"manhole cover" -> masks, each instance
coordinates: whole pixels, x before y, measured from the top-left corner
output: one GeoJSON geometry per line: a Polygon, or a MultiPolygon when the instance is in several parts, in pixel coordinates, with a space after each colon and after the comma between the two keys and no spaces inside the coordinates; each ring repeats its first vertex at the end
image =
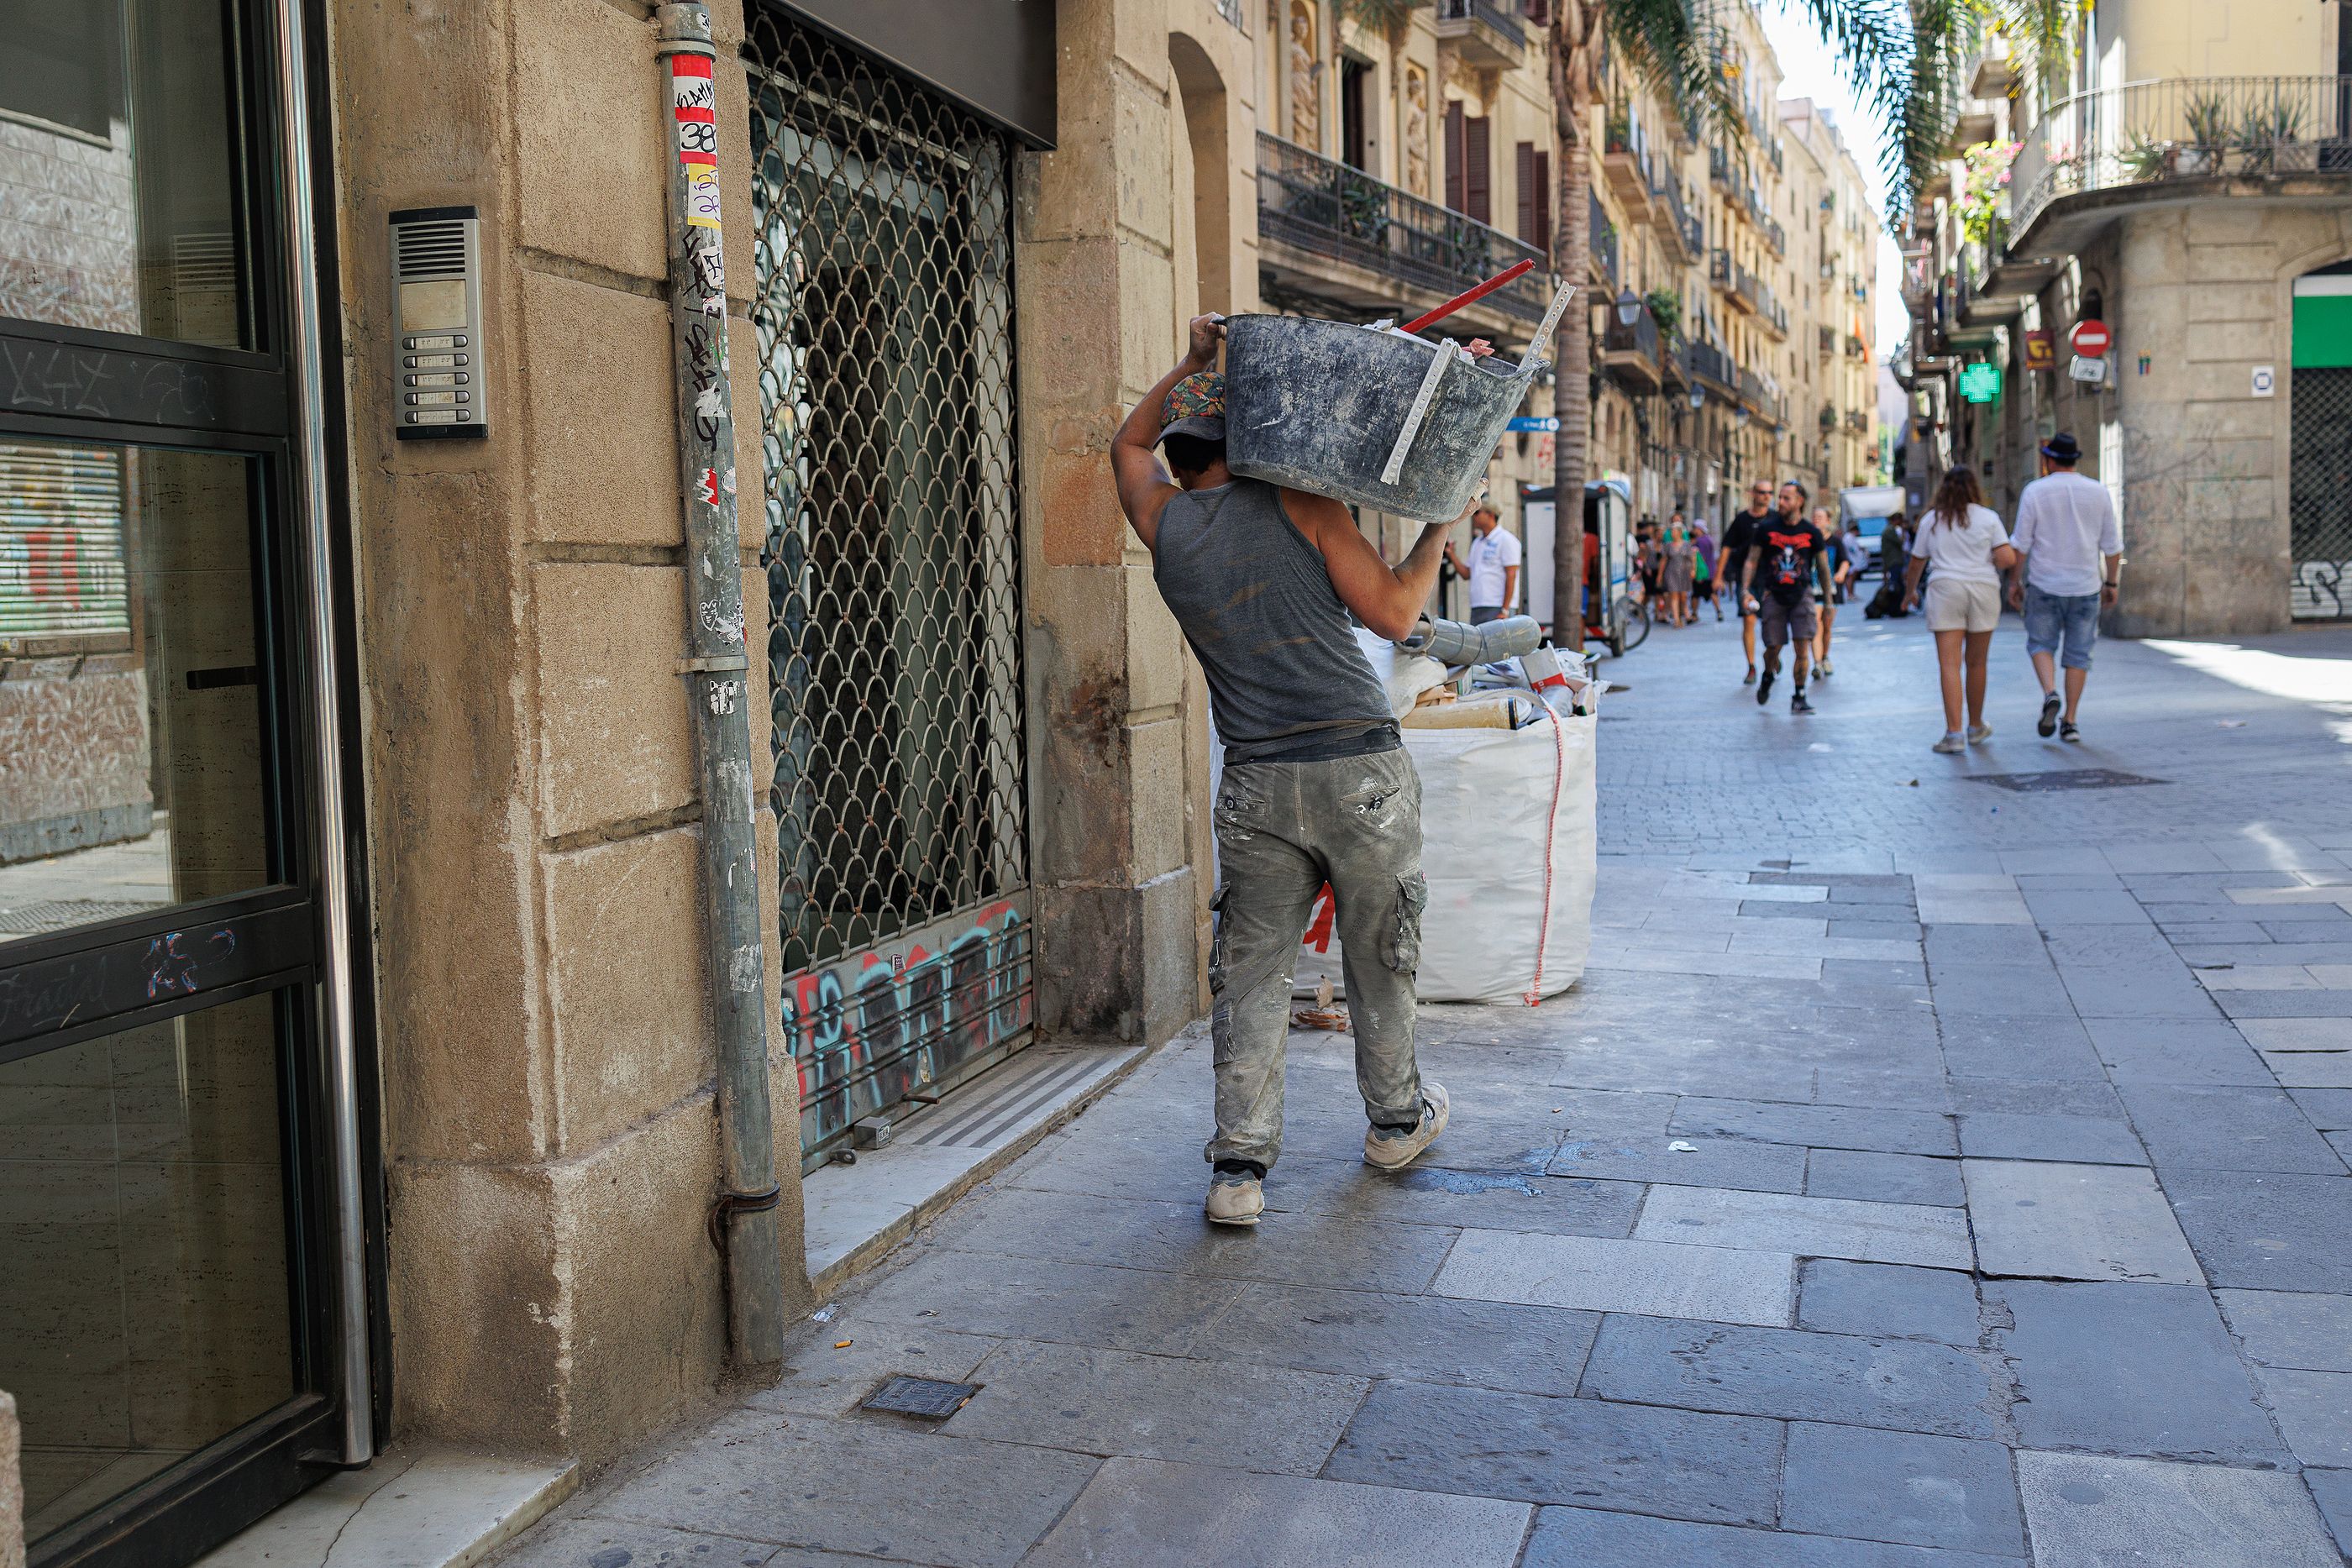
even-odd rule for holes
{"type": "Polygon", "coordinates": [[[2023,773],[1967,775],[1971,780],[1990,784],[2014,792],[2049,792],[2159,784],[2167,780],[2102,768],[2090,768],[2023,773]]]}
{"type": "Polygon", "coordinates": [[[979,1385],[896,1375],[887,1379],[862,1405],[866,1409],[938,1419],[952,1416],[979,1391],[979,1385]]]}

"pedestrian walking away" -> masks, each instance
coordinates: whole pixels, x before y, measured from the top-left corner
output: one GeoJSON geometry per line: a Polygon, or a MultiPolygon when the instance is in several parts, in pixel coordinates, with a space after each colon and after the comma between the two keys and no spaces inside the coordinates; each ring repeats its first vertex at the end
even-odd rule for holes
{"type": "Polygon", "coordinates": [[[1764,649],[1764,665],[1756,688],[1759,706],[1767,700],[1779,670],[1781,649],[1793,643],[1791,714],[1811,714],[1807,683],[1813,643],[1818,628],[1814,593],[1817,584],[1824,600],[1830,590],[1823,534],[1804,516],[1808,494],[1803,485],[1789,480],[1779,488],[1779,513],[1752,528],[1742,580],[1742,603],[1747,613],[1757,617],[1764,649]]]}
{"type": "Polygon", "coordinates": [[[1223,380],[1213,368],[1224,327],[1213,314],[1191,322],[1189,351],[1139,402],[1113,436],[1110,455],[1121,508],[1152,557],[1155,582],[1202,667],[1225,762],[1213,815],[1221,870],[1210,968],[1216,1132],[1203,1152],[1213,1168],[1204,1212],[1216,1224],[1256,1225],[1264,1207],[1262,1182],[1278,1156],[1293,969],[1314,902],[1326,882],[1332,887],[1367,1128],[1363,1159],[1379,1169],[1402,1169],[1444,1132],[1450,1108],[1444,1089],[1420,1077],[1414,1051],[1415,978],[1426,886],[1422,872],[1421,786],[1381,686],[1355,641],[1348,612],[1381,637],[1409,636],[1430,597],[1454,521],[1427,524],[1402,565],[1388,565],[1337,500],[1232,475],[1225,463],[1223,380]]]}
{"type": "Polygon", "coordinates": [[[1741,641],[1748,665],[1743,685],[1757,680],[1757,617],[1745,592],[1745,570],[1752,540],[1760,527],[1773,520],[1772,490],[1768,481],[1758,480],[1749,486],[1748,509],[1735,515],[1727,526],[1719,550],[1720,580],[1735,596],[1741,618],[1741,641]]]}
{"type": "Polygon", "coordinates": [[[1815,642],[1814,667],[1825,678],[1834,674],[1830,654],[1832,630],[1839,603],[1845,595],[1853,565],[1846,536],[1835,529],[1832,513],[1827,507],[1816,507],[1811,515],[1812,525],[1824,539],[1824,563],[1829,587],[1818,608],[1818,630],[1815,642]]]}
{"type": "Polygon", "coordinates": [[[1689,625],[1696,619],[1691,610],[1692,595],[1696,579],[1696,556],[1678,514],[1668,525],[1663,548],[1662,581],[1664,585],[1667,623],[1677,627],[1689,625]]]}
{"type": "Polygon", "coordinates": [[[1998,515],[1983,504],[1982,491],[1971,469],[1959,465],[1946,473],[1927,518],[1918,528],[1906,570],[1904,608],[1918,601],[1921,575],[1927,574],[1925,605],[1927,623],[1937,642],[1946,732],[1931,749],[1952,755],[1990,737],[1991,728],[1983,719],[1989,647],[1999,621],[2000,573],[2018,559],[1998,515]],[[1964,698],[1967,728],[1962,728],[1964,698]]]}
{"type": "Polygon", "coordinates": [[[1469,583],[1469,619],[1474,625],[1505,617],[1516,608],[1522,559],[1521,541],[1498,527],[1498,516],[1493,505],[1483,500],[1475,505],[1471,518],[1474,534],[1465,562],[1449,538],[1444,548],[1447,560],[1469,583]]]}
{"type": "Polygon", "coordinates": [[[2074,471],[2082,453],[2071,433],[2060,432],[2040,448],[2040,476],[2021,493],[2011,545],[2022,562],[2010,580],[2009,601],[2025,615],[2028,651],[2043,695],[2036,732],[2046,739],[2055,730],[2065,742],[2080,741],[2077,716],[2092,658],[2100,611],[2117,602],[2123,560],[2120,526],[2111,495],[2104,485],[2074,471]],[[2064,694],[2062,717],[2058,674],[2063,667],[2064,694]]]}
{"type": "Polygon", "coordinates": [[[1721,578],[1718,570],[1718,545],[1703,517],[1692,524],[1691,537],[1696,561],[1694,570],[1696,601],[1712,606],[1718,624],[1724,618],[1720,597],[1721,578]]]}

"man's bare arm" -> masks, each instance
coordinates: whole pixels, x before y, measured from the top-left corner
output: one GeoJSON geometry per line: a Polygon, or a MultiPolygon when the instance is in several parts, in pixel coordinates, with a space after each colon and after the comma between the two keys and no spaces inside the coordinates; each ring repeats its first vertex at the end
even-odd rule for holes
{"type": "Polygon", "coordinates": [[[1194,319],[1191,323],[1188,353],[1147,392],[1118,427],[1112,440],[1109,455],[1121,508],[1147,549],[1153,548],[1159,518],[1169,499],[1181,493],[1155,450],[1168,393],[1183,377],[1211,368],[1225,331],[1223,317],[1212,314],[1194,319]]]}
{"type": "Polygon", "coordinates": [[[1391,568],[1364,538],[1345,506],[1331,498],[1286,487],[1280,491],[1281,503],[1293,523],[1318,548],[1339,597],[1376,635],[1394,640],[1411,635],[1433,591],[1453,523],[1427,523],[1404,561],[1391,568]]]}

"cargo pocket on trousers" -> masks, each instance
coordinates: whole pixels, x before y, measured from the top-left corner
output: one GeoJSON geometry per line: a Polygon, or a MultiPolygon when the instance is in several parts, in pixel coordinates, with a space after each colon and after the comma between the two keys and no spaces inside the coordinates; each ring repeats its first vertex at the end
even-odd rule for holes
{"type": "Polygon", "coordinates": [[[1383,946],[1382,958],[1387,967],[1398,973],[1412,974],[1417,967],[1421,948],[1422,922],[1428,897],[1425,877],[1417,873],[1399,879],[1397,896],[1389,934],[1383,946]]]}
{"type": "Polygon", "coordinates": [[[1225,986],[1228,946],[1227,920],[1223,912],[1228,892],[1227,886],[1220,883],[1212,899],[1213,936],[1208,967],[1208,984],[1213,998],[1222,996],[1225,986]]]}

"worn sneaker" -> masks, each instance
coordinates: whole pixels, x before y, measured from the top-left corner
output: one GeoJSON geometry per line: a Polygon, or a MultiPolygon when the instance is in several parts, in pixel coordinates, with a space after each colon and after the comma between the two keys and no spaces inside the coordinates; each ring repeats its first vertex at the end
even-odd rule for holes
{"type": "Polygon", "coordinates": [[[2081,738],[2077,727],[2073,721],[2065,721],[2060,727],[2060,738],[2067,742],[2079,743],[2081,738]]]}
{"type": "Polygon", "coordinates": [[[1990,738],[1992,733],[1992,727],[1988,724],[1979,723],[1969,727],[1966,733],[1966,741],[1971,745],[1980,745],[1990,738]]]}
{"type": "Polygon", "coordinates": [[[1810,703],[1803,689],[1799,687],[1793,694],[1790,705],[1790,712],[1797,715],[1810,715],[1815,711],[1810,703]]]}
{"type": "Polygon", "coordinates": [[[1823,677],[1829,677],[1833,675],[1833,668],[1832,663],[1825,658],[1816,662],[1815,668],[1818,674],[1823,677]]]}
{"type": "Polygon", "coordinates": [[[1399,1171],[1412,1163],[1444,1132],[1449,1120],[1450,1103],[1446,1091],[1434,1081],[1423,1080],[1423,1114],[1417,1126],[1409,1132],[1399,1134],[1376,1126],[1368,1129],[1364,1144],[1364,1163],[1383,1171],[1399,1171]]]}
{"type": "Polygon", "coordinates": [[[1769,698],[1773,682],[1777,672],[1768,665],[1762,670],[1756,687],[1756,701],[1760,706],[1766,703],[1769,698]]]}
{"type": "Polygon", "coordinates": [[[1961,735],[1958,733],[1948,733],[1930,747],[1936,753],[1945,755],[1956,755],[1965,751],[1965,743],[1961,735]]]}
{"type": "Polygon", "coordinates": [[[2055,692],[2045,694],[2036,727],[2037,735],[2047,739],[2056,731],[2062,706],[2061,698],[2055,692]]]}
{"type": "Polygon", "coordinates": [[[1255,1227],[1264,1210],[1262,1182],[1247,1173],[1220,1173],[1214,1175],[1204,1203],[1204,1217],[1212,1223],[1237,1227],[1255,1227]]]}
{"type": "Polygon", "coordinates": [[[1758,676],[1757,667],[1751,664],[1748,668],[1742,682],[1743,685],[1754,684],[1758,676]]]}

